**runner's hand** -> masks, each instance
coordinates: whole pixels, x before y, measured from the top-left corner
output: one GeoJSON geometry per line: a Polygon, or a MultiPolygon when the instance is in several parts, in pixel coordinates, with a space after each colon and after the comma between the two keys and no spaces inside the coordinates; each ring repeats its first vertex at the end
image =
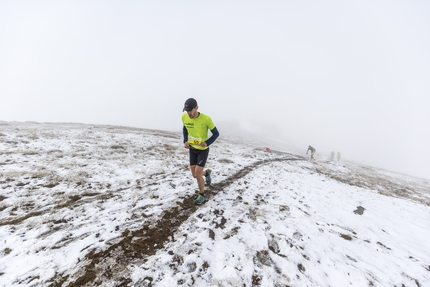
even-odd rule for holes
{"type": "Polygon", "coordinates": [[[185,142],[184,144],[184,148],[189,149],[190,147],[188,142],[185,142]]]}

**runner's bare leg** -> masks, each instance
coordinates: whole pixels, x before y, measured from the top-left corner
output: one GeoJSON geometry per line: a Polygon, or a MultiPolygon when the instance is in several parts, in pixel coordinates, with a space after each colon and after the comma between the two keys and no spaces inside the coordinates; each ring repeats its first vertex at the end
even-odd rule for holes
{"type": "Polygon", "coordinates": [[[200,194],[204,194],[204,190],[205,184],[203,177],[204,169],[205,168],[197,165],[194,165],[190,167],[193,177],[197,179],[197,180],[199,191],[200,194]]]}

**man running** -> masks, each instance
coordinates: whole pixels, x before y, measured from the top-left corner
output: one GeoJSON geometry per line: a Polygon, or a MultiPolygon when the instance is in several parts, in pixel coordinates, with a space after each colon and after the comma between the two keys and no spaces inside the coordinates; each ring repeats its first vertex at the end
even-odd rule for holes
{"type": "Polygon", "coordinates": [[[314,149],[310,144],[306,153],[307,155],[310,150],[311,152],[311,154],[310,159],[315,161],[314,155],[316,151],[315,147],[314,149]]]}
{"type": "Polygon", "coordinates": [[[210,169],[204,170],[205,165],[208,158],[209,150],[209,146],[219,137],[219,133],[210,116],[199,112],[197,102],[193,97],[186,100],[183,110],[187,112],[182,114],[184,145],[185,148],[189,149],[189,153],[190,167],[192,175],[197,180],[199,191],[199,193],[195,201],[196,204],[201,204],[204,200],[204,189],[205,183],[209,185],[211,182],[211,176],[210,178],[211,171],[210,169]],[[209,138],[208,136],[208,130],[210,130],[213,135],[209,138]],[[205,175],[205,181],[203,178],[205,175]]]}

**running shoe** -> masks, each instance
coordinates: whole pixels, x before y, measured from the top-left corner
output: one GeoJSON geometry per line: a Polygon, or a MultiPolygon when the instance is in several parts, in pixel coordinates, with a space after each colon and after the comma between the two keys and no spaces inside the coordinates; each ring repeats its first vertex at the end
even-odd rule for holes
{"type": "Polygon", "coordinates": [[[201,204],[204,200],[205,199],[204,195],[199,194],[195,201],[195,204],[201,204]]]}

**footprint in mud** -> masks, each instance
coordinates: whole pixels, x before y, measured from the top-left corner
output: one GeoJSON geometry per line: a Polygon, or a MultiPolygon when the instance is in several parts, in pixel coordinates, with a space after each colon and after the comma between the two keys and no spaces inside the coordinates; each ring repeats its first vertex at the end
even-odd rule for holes
{"type": "Polygon", "coordinates": [[[303,236],[300,232],[296,231],[295,233],[294,231],[293,238],[297,240],[302,240],[303,242],[302,238],[303,236]]]}
{"type": "Polygon", "coordinates": [[[212,224],[214,224],[216,229],[220,228],[223,229],[225,228],[225,224],[227,221],[223,215],[224,214],[224,210],[215,209],[213,212],[213,214],[217,217],[212,220],[212,224]]]}
{"type": "Polygon", "coordinates": [[[261,195],[257,194],[254,199],[255,202],[258,206],[263,204],[267,204],[267,201],[264,200],[261,195]]]}

